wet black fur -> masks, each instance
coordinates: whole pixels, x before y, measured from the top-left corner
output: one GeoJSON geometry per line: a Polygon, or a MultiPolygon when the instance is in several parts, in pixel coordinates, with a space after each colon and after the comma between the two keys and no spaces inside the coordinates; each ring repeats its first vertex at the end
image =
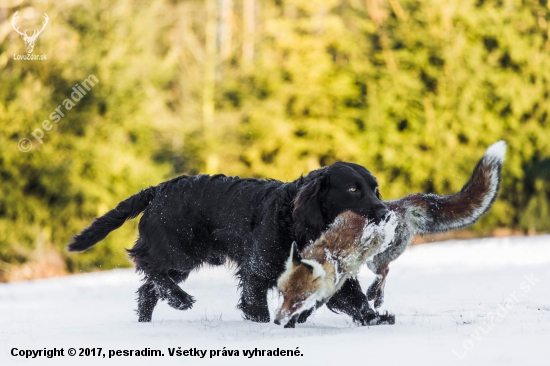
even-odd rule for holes
{"type": "MultiPolygon", "coordinates": [[[[185,280],[191,271],[204,264],[221,265],[228,259],[235,262],[242,292],[238,306],[243,312],[244,318],[259,322],[269,322],[270,318],[267,303],[267,291],[275,286],[290,252],[292,242],[296,241],[300,251],[310,242],[316,240],[340,212],[350,210],[377,221],[388,212],[377,191],[377,182],[367,169],[356,164],[339,162],[315,171],[290,183],[272,180],[244,179],[219,175],[182,176],[144,190],[120,203],[117,207],[93,222],[91,226],[75,237],[68,247],[68,251],[83,251],[105,238],[109,232],[119,227],[127,220],[143,212],[139,225],[139,236],[133,248],[128,251],[138,270],[144,273],[144,283],[138,291],[138,309],[139,321],[150,321],[158,299],[167,301],[172,308],[184,310],[191,308],[195,300],[177,285],[185,280]]],[[[347,281],[342,288],[326,305],[332,310],[345,313],[361,324],[372,323],[373,314],[356,278],[347,281]]],[[[297,320],[304,323],[308,314],[297,320]]]]}

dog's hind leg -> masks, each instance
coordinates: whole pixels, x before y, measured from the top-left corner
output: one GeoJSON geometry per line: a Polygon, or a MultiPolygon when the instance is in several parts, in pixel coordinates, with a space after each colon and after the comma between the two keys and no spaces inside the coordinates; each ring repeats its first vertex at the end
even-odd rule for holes
{"type": "MultiPolygon", "coordinates": [[[[160,297],[159,292],[154,282],[149,280],[141,286],[137,291],[138,297],[138,306],[137,313],[139,322],[151,322],[153,311],[160,297]]],[[[169,277],[176,283],[183,282],[189,276],[189,272],[183,272],[172,270],[168,272],[169,277]]]]}
{"type": "Polygon", "coordinates": [[[151,282],[147,282],[139,288],[137,292],[138,296],[138,307],[136,311],[138,315],[138,322],[150,322],[152,318],[152,314],[155,307],[158,302],[159,296],[154,284],[151,282]]]}
{"type": "Polygon", "coordinates": [[[169,271],[169,273],[158,273],[150,274],[149,279],[153,282],[161,300],[166,300],[169,306],[178,310],[185,310],[190,309],[195,301],[193,297],[181,289],[172,278],[170,274],[174,276],[176,281],[180,282],[187,278],[188,272],[181,272],[177,275],[177,271],[169,271]]]}
{"type": "Polygon", "coordinates": [[[169,277],[177,284],[179,284],[181,282],[183,282],[189,277],[190,271],[189,271],[169,270],[168,273],[169,277]]]}

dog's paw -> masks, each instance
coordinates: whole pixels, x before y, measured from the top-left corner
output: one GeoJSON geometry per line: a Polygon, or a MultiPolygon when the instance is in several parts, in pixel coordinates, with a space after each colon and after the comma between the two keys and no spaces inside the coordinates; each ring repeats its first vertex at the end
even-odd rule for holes
{"type": "Polygon", "coordinates": [[[391,325],[395,324],[395,315],[391,314],[386,311],[382,314],[375,312],[375,314],[369,317],[367,321],[369,326],[370,325],[374,325],[387,324],[391,325]]]}
{"type": "Polygon", "coordinates": [[[186,310],[191,309],[195,301],[196,301],[192,296],[183,292],[181,293],[173,293],[167,300],[168,305],[173,308],[177,310],[186,310]]]}
{"type": "Polygon", "coordinates": [[[396,324],[395,323],[395,316],[394,314],[390,314],[386,312],[385,319],[386,317],[386,319],[382,321],[387,321],[387,324],[392,325],[396,324]]]}
{"type": "Polygon", "coordinates": [[[363,326],[369,325],[369,321],[376,317],[376,312],[372,309],[367,304],[363,306],[363,307],[358,313],[357,315],[353,316],[353,321],[357,324],[363,326]]]}
{"type": "Polygon", "coordinates": [[[364,306],[360,313],[360,315],[353,318],[354,322],[362,326],[372,325],[389,324],[395,324],[395,316],[392,314],[387,313],[389,312],[379,313],[372,309],[367,306],[364,306]]]}
{"type": "Polygon", "coordinates": [[[243,313],[243,319],[261,323],[270,323],[270,315],[267,306],[246,305],[241,302],[237,306],[243,313]]]}
{"type": "Polygon", "coordinates": [[[263,323],[268,323],[270,322],[270,318],[269,314],[255,314],[247,313],[243,312],[243,317],[245,320],[249,320],[254,322],[263,323]]]}
{"type": "Polygon", "coordinates": [[[141,315],[138,311],[138,322],[151,322],[152,318],[152,313],[142,314],[141,315]]]}
{"type": "Polygon", "coordinates": [[[391,325],[395,324],[395,315],[393,314],[391,314],[386,311],[384,314],[379,314],[377,319],[376,320],[377,324],[387,324],[391,325]]]}

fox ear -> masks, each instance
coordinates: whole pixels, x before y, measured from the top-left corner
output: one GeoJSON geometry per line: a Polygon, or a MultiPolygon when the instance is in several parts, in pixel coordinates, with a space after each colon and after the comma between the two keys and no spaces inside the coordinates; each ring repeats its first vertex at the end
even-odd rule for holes
{"type": "Polygon", "coordinates": [[[323,280],[326,275],[326,273],[322,265],[318,262],[314,260],[303,259],[302,258],[301,263],[305,265],[312,271],[313,278],[317,278],[319,277],[323,280]]]}
{"type": "Polygon", "coordinates": [[[286,263],[286,269],[289,270],[298,265],[302,259],[300,254],[298,250],[295,240],[292,244],[291,248],[290,255],[286,263]]]}

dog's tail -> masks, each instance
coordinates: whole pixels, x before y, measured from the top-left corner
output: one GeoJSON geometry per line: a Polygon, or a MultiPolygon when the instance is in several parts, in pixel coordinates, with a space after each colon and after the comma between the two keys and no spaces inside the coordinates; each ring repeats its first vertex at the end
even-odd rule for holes
{"type": "Polygon", "coordinates": [[[441,196],[433,194],[412,194],[398,200],[388,202],[388,208],[402,206],[406,212],[407,220],[413,227],[413,231],[420,234],[443,232],[468,226],[474,224],[482,215],[488,211],[495,200],[499,189],[501,174],[501,168],[505,157],[506,145],[505,141],[499,141],[488,148],[485,154],[477,164],[470,179],[459,193],[447,196],[441,196]]]}
{"type": "Polygon", "coordinates": [[[66,247],[69,252],[85,251],[103,239],[112,231],[120,227],[126,221],[135,217],[145,210],[151,200],[155,197],[156,191],[156,187],[149,187],[121,202],[113,209],[104,215],[98,218],[88,227],[79,234],[73,237],[70,244],[66,247]]]}

